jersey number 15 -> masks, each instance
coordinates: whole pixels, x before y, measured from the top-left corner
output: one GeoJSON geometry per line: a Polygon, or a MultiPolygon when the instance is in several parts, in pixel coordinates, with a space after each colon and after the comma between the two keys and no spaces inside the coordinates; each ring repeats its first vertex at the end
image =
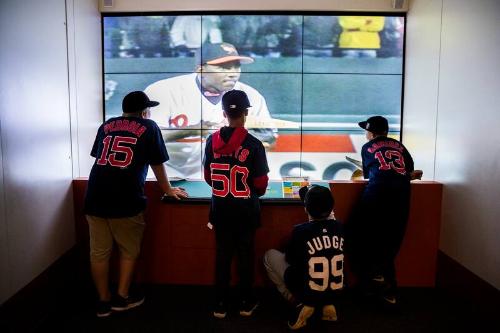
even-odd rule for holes
{"type": "Polygon", "coordinates": [[[124,168],[128,166],[132,161],[133,155],[134,153],[131,147],[125,146],[121,144],[136,144],[137,138],[132,137],[114,136],[107,135],[103,141],[104,146],[100,158],[95,162],[99,165],[105,165],[109,163],[111,166],[124,168]],[[122,153],[123,159],[118,159],[116,156],[117,153],[122,153]],[[111,145],[111,151],[112,153],[108,155],[110,148],[111,145]]]}

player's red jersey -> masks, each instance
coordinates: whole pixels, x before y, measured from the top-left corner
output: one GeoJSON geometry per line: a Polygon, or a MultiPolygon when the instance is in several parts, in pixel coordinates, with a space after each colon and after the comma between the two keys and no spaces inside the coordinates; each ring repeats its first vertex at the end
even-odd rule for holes
{"type": "Polygon", "coordinates": [[[268,182],[267,174],[269,169],[263,144],[243,127],[232,128],[224,127],[207,138],[204,160],[204,171],[205,179],[212,188],[212,200],[210,214],[210,222],[215,225],[220,224],[248,223],[253,226],[258,226],[260,222],[260,210],[259,197],[265,193],[268,182]]]}

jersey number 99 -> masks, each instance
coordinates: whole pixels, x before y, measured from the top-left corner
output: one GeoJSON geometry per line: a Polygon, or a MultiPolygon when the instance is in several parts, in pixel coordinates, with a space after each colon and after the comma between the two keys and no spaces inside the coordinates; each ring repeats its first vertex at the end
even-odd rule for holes
{"type": "Polygon", "coordinates": [[[309,275],[311,280],[309,280],[309,286],[311,290],[318,291],[325,291],[328,287],[333,290],[337,290],[343,288],[343,254],[339,254],[332,257],[330,261],[325,257],[311,257],[309,260],[309,275]],[[330,279],[330,275],[336,278],[340,277],[340,281],[334,282],[329,283],[330,279]],[[321,283],[319,284],[312,280],[313,279],[317,280],[315,281],[321,280],[321,283]]]}

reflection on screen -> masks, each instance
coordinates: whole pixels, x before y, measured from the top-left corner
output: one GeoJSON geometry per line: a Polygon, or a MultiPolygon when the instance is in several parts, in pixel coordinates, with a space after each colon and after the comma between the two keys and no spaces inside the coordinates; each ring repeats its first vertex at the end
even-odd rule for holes
{"type": "Polygon", "coordinates": [[[372,115],[382,115],[388,119],[392,136],[398,138],[400,134],[404,27],[404,16],[305,16],[296,15],[258,15],[104,16],[103,35],[105,119],[121,115],[121,101],[129,91],[144,90],[152,100],[160,101],[160,106],[152,109],[152,119],[156,121],[162,130],[171,159],[167,165],[169,175],[185,178],[201,178],[204,143],[208,135],[226,124],[221,107],[221,99],[224,92],[233,89],[245,90],[252,104],[246,126],[266,146],[271,179],[279,179],[284,176],[309,176],[313,179],[348,179],[356,166],[346,161],[345,155],[359,160],[361,147],[365,142],[364,132],[356,124],[372,115]],[[217,44],[228,53],[228,48],[238,53],[231,59],[218,53],[219,60],[206,62],[209,56],[218,56],[210,48],[217,44]]]}

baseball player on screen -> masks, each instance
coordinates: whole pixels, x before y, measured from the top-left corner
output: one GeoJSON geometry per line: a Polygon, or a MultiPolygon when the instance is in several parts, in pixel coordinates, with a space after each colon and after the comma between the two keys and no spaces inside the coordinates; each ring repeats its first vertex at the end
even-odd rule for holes
{"type": "Polygon", "coordinates": [[[227,313],[231,272],[232,255],[237,254],[238,264],[240,305],[239,312],[241,316],[250,316],[258,305],[252,290],[254,271],[254,240],[256,228],[260,225],[260,210],[259,197],[265,194],[268,182],[268,175],[269,170],[265,150],[262,142],[252,135],[244,128],[245,118],[248,114],[251,104],[245,92],[240,90],[232,90],[223,95],[222,102],[225,116],[228,120],[229,126],[225,126],[207,138],[203,164],[205,181],[212,187],[212,195],[209,220],[214,227],[216,240],[216,272],[215,285],[216,301],[213,315],[217,318],[225,318],[227,313]]]}
{"type": "MultiPolygon", "coordinates": [[[[158,81],[148,86],[144,91],[152,98],[160,102],[160,106],[152,118],[159,125],[171,156],[167,166],[172,170],[171,175],[186,178],[201,178],[201,159],[203,146],[200,140],[200,133],[203,140],[209,133],[208,129],[216,129],[226,124],[222,111],[222,98],[225,92],[234,89],[240,90],[245,92],[250,102],[249,115],[261,118],[270,118],[270,114],[264,97],[255,89],[239,81],[241,73],[240,64],[248,64],[253,62],[252,58],[239,55],[235,47],[227,43],[205,43],[197,52],[197,67],[195,73],[170,78],[158,81]]],[[[272,146],[276,139],[276,130],[270,129],[255,129],[250,131],[267,146],[272,146]]]]}
{"type": "Polygon", "coordinates": [[[333,197],[329,189],[323,186],[313,185],[309,187],[302,187],[299,192],[301,199],[304,203],[310,221],[295,226],[292,232],[292,236],[284,253],[274,249],[268,250],[264,256],[264,265],[270,279],[275,283],[278,290],[287,301],[294,307],[288,324],[291,329],[299,329],[307,324],[307,320],[312,316],[316,309],[321,310],[321,319],[329,321],[337,321],[337,314],[335,304],[338,299],[338,294],[343,288],[344,236],[342,223],[335,219],[333,212],[334,202],[333,197]]]}
{"type": "Polygon", "coordinates": [[[393,308],[397,303],[397,287],[394,261],[399,251],[405,232],[408,218],[410,201],[410,181],[414,174],[414,162],[409,152],[401,142],[387,137],[389,128],[387,119],[380,116],[375,116],[359,123],[360,127],[366,130],[366,137],[369,141],[363,145],[361,153],[364,178],[368,178],[368,183],[365,188],[359,202],[346,226],[346,230],[349,241],[348,252],[352,269],[359,279],[359,289],[363,296],[375,296],[384,306],[393,308]]]}

